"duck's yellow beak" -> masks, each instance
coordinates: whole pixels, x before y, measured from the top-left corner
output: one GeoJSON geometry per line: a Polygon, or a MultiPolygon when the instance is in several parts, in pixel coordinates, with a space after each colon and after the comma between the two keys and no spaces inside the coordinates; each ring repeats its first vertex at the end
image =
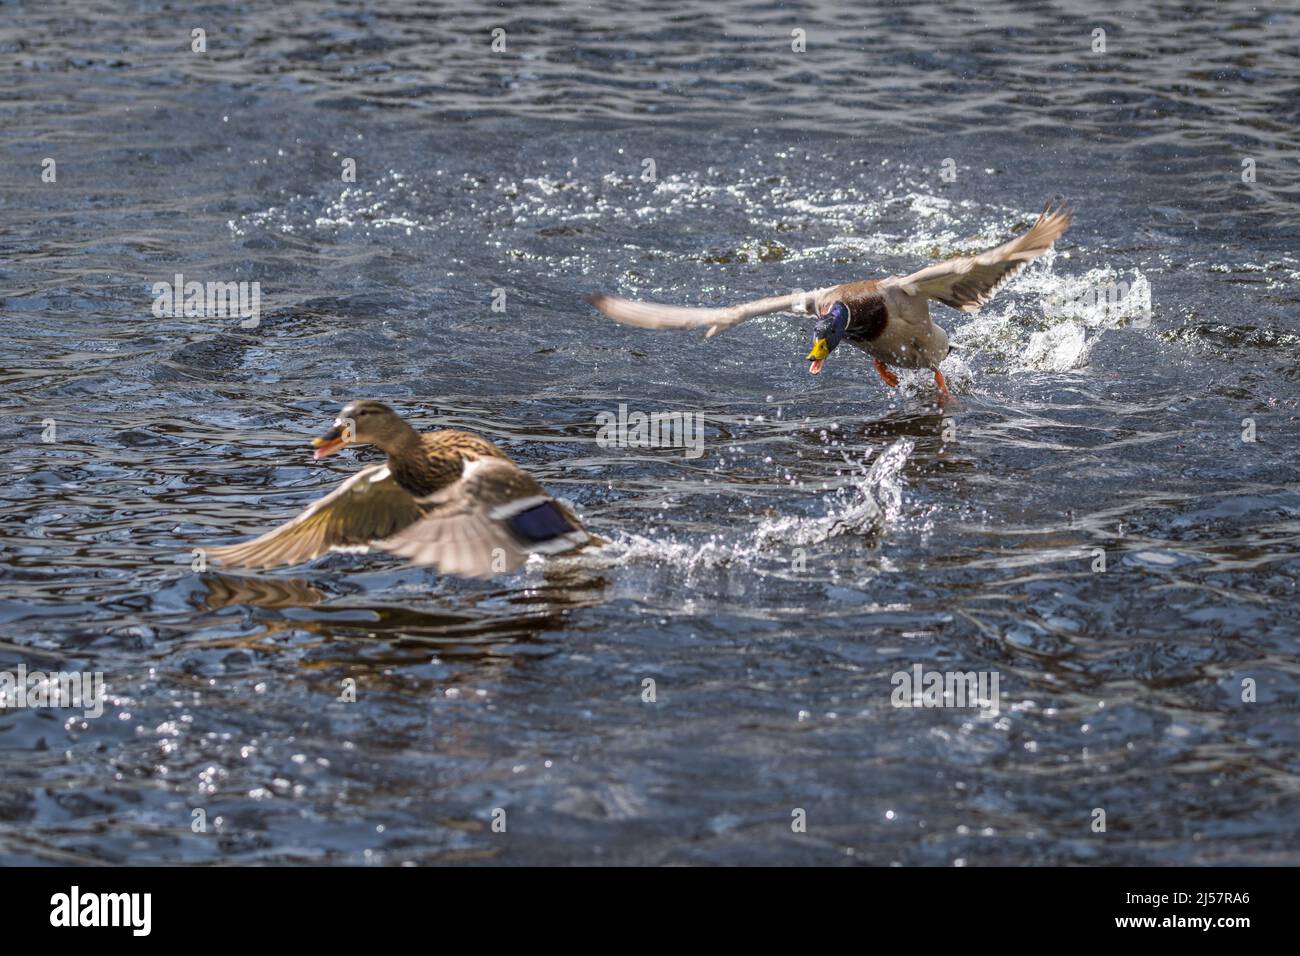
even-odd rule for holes
{"type": "Polygon", "coordinates": [[[344,428],[340,425],[336,425],[323,435],[312,440],[312,445],[316,449],[313,456],[316,461],[342,449],[347,443],[344,428]]]}
{"type": "Polygon", "coordinates": [[[826,338],[819,338],[815,340],[813,348],[806,357],[811,363],[810,370],[811,374],[819,374],[825,359],[830,355],[830,350],[826,338]]]}

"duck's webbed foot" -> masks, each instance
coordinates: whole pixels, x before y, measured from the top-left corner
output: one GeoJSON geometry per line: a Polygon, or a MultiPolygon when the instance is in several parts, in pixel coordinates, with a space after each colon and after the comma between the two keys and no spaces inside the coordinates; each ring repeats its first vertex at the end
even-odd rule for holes
{"type": "Polygon", "coordinates": [[[939,402],[941,407],[954,404],[955,400],[948,388],[944,377],[941,371],[934,369],[935,384],[939,394],[939,402]]]}
{"type": "Polygon", "coordinates": [[[899,381],[897,375],[891,370],[879,358],[873,358],[874,365],[881,379],[891,388],[897,388],[899,381]]]}

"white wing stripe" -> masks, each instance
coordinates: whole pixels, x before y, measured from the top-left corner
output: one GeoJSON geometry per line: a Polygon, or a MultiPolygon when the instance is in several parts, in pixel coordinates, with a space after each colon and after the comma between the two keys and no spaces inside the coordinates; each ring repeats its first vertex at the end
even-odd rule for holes
{"type": "Polygon", "coordinates": [[[489,512],[489,516],[497,521],[507,519],[531,508],[545,503],[552,500],[549,496],[531,496],[510,501],[496,507],[489,512]]]}

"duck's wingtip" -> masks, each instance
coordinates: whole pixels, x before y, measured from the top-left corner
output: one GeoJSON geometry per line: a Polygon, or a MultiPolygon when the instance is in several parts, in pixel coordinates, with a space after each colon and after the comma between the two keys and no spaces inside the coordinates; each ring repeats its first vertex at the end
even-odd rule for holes
{"type": "Polygon", "coordinates": [[[1067,225],[1072,221],[1074,214],[1074,208],[1068,205],[1065,197],[1061,194],[1057,193],[1048,198],[1044,205],[1040,218],[1063,218],[1067,225]]]}

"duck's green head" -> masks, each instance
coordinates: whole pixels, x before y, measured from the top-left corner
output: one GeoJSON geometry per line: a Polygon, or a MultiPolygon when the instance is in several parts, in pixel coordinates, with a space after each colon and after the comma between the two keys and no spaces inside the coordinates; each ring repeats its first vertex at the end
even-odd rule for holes
{"type": "Polygon", "coordinates": [[[328,432],[312,441],[315,450],[314,458],[318,460],[336,452],[349,445],[372,443],[384,450],[394,444],[409,428],[392,408],[382,403],[372,400],[356,400],[344,406],[328,432]]]}
{"type": "Polygon", "coordinates": [[[850,314],[846,305],[841,302],[835,302],[820,316],[814,328],[812,349],[806,357],[811,363],[810,370],[811,374],[819,374],[825,360],[840,342],[848,325],[850,314]]]}

